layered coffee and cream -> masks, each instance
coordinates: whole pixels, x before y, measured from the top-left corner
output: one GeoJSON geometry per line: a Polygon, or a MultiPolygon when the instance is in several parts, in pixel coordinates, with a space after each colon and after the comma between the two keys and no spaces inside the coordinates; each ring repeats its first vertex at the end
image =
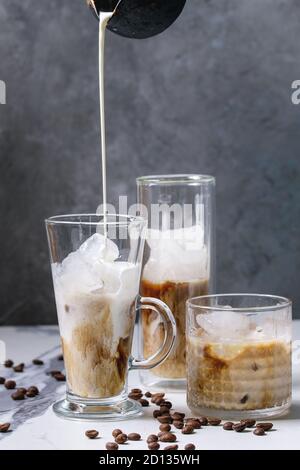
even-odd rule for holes
{"type": "MultiPolygon", "coordinates": [[[[291,396],[291,353],[290,334],[275,335],[273,319],[266,314],[266,320],[264,325],[258,328],[251,318],[234,312],[227,312],[223,315],[225,320],[220,319],[221,311],[206,315],[198,315],[197,321],[200,327],[188,333],[187,346],[188,364],[187,368],[188,380],[187,400],[190,408],[195,412],[200,413],[204,409],[247,411],[269,409],[276,407],[281,407],[289,403],[291,396]]],[[[284,333],[285,326],[281,328],[284,333]]]]}
{"type": "MultiPolygon", "coordinates": [[[[203,230],[201,226],[193,226],[188,228],[160,231],[152,229],[148,231],[147,242],[149,246],[149,258],[145,265],[142,277],[141,292],[143,296],[158,298],[167,304],[175,317],[177,328],[177,336],[175,345],[172,352],[164,363],[152,371],[156,376],[172,379],[182,379],[186,377],[186,341],[185,337],[186,325],[186,301],[191,297],[208,294],[209,282],[209,267],[208,250],[204,243],[203,230]]],[[[144,310],[142,314],[142,323],[144,356],[147,358],[154,354],[163,342],[165,333],[162,321],[158,314],[149,310],[144,310]]]]}
{"type": "Polygon", "coordinates": [[[119,395],[123,391],[126,379],[135,319],[135,300],[138,292],[139,282],[139,268],[132,263],[118,261],[119,255],[118,247],[109,239],[100,234],[96,233],[83,243],[76,252],[69,254],[60,264],[56,263],[52,265],[55,292],[59,323],[67,376],[68,386],[70,392],[83,398],[96,398],[100,399],[119,395]]]}

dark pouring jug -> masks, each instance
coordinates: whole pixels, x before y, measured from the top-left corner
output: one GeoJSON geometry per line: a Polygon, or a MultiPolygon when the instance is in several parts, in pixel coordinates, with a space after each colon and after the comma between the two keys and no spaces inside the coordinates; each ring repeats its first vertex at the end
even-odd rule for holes
{"type": "Polygon", "coordinates": [[[117,10],[108,23],[108,29],[113,32],[124,37],[142,39],[151,37],[161,33],[174,23],[181,13],[187,0],[96,0],[86,0],[94,13],[99,15],[101,11],[106,12],[117,10]]]}

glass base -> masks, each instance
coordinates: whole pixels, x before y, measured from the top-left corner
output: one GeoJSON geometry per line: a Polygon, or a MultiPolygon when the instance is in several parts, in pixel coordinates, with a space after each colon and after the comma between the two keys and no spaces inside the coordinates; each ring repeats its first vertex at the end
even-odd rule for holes
{"type": "Polygon", "coordinates": [[[274,418],[278,418],[287,415],[289,411],[291,405],[290,401],[284,405],[265,409],[251,410],[228,410],[208,408],[201,408],[189,406],[190,410],[197,416],[218,417],[219,419],[226,420],[238,421],[242,419],[247,419],[264,420],[274,418]]]}
{"type": "Polygon", "coordinates": [[[140,375],[140,379],[143,386],[150,390],[150,391],[157,392],[181,393],[186,391],[186,378],[178,379],[173,379],[161,377],[155,375],[150,372],[143,373],[143,371],[140,375]]]}
{"type": "Polygon", "coordinates": [[[93,420],[108,421],[117,421],[135,418],[143,414],[141,405],[136,401],[127,399],[114,403],[101,403],[94,401],[84,401],[86,400],[74,401],[67,398],[57,402],[53,405],[53,409],[56,415],[63,418],[74,420],[88,420],[95,421],[93,420]]]}

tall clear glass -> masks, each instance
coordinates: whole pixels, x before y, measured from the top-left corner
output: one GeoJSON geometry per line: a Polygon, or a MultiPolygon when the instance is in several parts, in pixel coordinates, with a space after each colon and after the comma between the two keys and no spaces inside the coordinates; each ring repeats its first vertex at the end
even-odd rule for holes
{"type": "Polygon", "coordinates": [[[291,405],[291,350],[292,306],[290,299],[268,295],[242,294],[226,294],[201,297],[187,300],[187,401],[190,408],[195,415],[216,416],[225,419],[237,420],[250,418],[265,419],[285,414],[291,405]]]}
{"type": "MultiPolygon", "coordinates": [[[[148,388],[178,391],[186,388],[186,341],[185,337],[186,319],[185,305],[188,298],[214,292],[215,234],[215,178],[204,175],[166,175],[141,177],[137,179],[138,201],[141,214],[148,219],[148,228],[141,287],[141,294],[157,297],[167,304],[173,312],[177,326],[177,335],[175,345],[172,352],[164,363],[148,372],[141,372],[141,380],[148,388]]],[[[163,324],[156,312],[143,310],[140,322],[140,356],[146,358],[150,357],[163,340],[163,324]]]]}
{"type": "Polygon", "coordinates": [[[120,215],[72,215],[53,217],[46,221],[57,310],[67,378],[67,398],[54,404],[54,411],[60,416],[68,418],[120,420],[141,414],[141,405],[136,401],[128,399],[127,390],[127,381],[128,371],[135,369],[146,369],[161,364],[172,348],[176,333],[175,321],[169,308],[161,300],[139,296],[139,289],[145,238],[146,221],[140,217],[131,217],[120,215]],[[144,361],[138,361],[132,357],[131,353],[136,311],[144,309],[159,315],[164,326],[164,339],[162,347],[157,348],[152,357],[144,361]]]}

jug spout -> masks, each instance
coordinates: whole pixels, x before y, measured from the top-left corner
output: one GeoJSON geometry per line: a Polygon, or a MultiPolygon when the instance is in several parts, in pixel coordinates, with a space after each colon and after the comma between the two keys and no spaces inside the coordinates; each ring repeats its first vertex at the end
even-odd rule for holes
{"type": "Polygon", "coordinates": [[[96,16],[99,16],[100,12],[110,12],[115,11],[115,13],[109,22],[107,27],[111,31],[124,37],[140,39],[152,37],[163,32],[174,23],[181,13],[187,0],[87,0],[88,5],[90,6],[96,16]]]}

